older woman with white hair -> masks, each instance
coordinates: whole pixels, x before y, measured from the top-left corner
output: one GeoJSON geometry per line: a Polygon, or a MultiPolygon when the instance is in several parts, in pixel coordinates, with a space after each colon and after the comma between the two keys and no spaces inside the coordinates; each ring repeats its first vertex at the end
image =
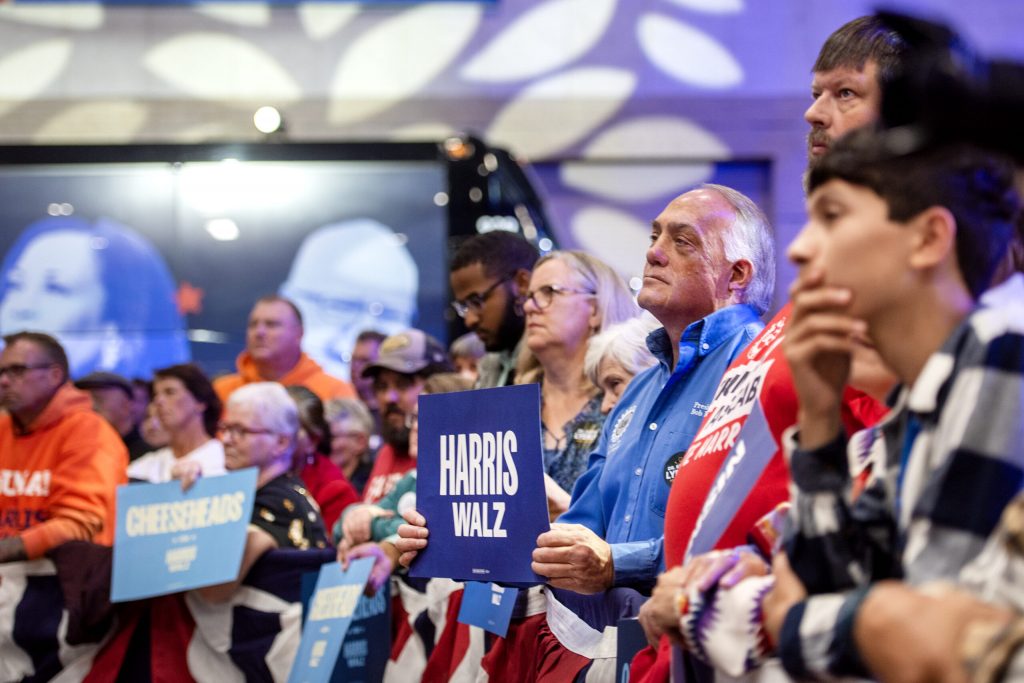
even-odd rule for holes
{"type": "Polygon", "coordinates": [[[604,393],[600,411],[606,415],[614,408],[632,378],[641,371],[654,365],[658,361],[647,346],[647,336],[661,325],[651,314],[644,312],[640,316],[612,326],[591,338],[584,361],[584,371],[591,382],[604,393]]]}
{"type": "Polygon", "coordinates": [[[319,510],[301,483],[292,473],[293,456],[300,424],[297,406],[282,385],[272,382],[262,382],[246,385],[233,392],[227,402],[224,418],[219,427],[220,438],[224,443],[226,468],[232,470],[254,467],[258,469],[255,501],[248,535],[239,574],[235,581],[198,590],[199,594],[207,600],[218,602],[229,599],[258,558],[267,551],[276,548],[310,549],[327,547],[327,535],[319,510]]]}
{"type": "Polygon", "coordinates": [[[554,251],[539,259],[531,275],[529,287],[521,303],[526,320],[525,348],[519,360],[516,376],[517,384],[539,382],[541,386],[541,414],[544,461],[550,507],[553,515],[563,511],[575,481],[586,469],[590,453],[597,442],[605,417],[600,409],[602,398],[600,391],[583,372],[588,341],[596,334],[615,324],[637,316],[639,309],[623,280],[612,268],[592,255],[578,251],[554,251]]]}

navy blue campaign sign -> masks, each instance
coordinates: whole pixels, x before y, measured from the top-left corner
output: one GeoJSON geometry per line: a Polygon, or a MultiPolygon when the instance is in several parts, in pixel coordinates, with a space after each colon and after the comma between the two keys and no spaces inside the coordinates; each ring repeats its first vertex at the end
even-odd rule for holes
{"type": "Polygon", "coordinates": [[[326,683],[330,680],[345,637],[361,599],[373,564],[373,558],[362,558],[351,561],[348,571],[343,571],[339,563],[329,563],[322,566],[306,617],[298,651],[288,678],[289,683],[326,683]]]}
{"type": "Polygon", "coordinates": [[[111,601],[118,602],[144,598],[227,582],[235,579],[239,570],[253,507],[257,473],[254,467],[233,473],[201,479],[187,492],[182,492],[180,482],[175,481],[163,484],[127,484],[117,488],[117,520],[113,557],[111,601]]]}
{"type": "Polygon", "coordinates": [[[550,529],[544,483],[540,428],[540,398],[538,384],[420,396],[417,477],[417,507],[426,519],[430,534],[428,547],[421,552],[409,571],[412,577],[434,577],[528,585],[543,583],[543,579],[530,569],[531,557],[538,535],[550,529]]]}

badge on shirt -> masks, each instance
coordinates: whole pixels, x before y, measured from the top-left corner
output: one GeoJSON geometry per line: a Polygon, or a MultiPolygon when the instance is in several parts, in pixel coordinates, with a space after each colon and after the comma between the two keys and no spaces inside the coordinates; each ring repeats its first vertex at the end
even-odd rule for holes
{"type": "Polygon", "coordinates": [[[629,425],[636,411],[636,405],[630,407],[619,416],[614,425],[611,436],[610,450],[617,448],[622,437],[629,425]]]}
{"type": "Polygon", "coordinates": [[[518,592],[518,588],[502,586],[494,583],[466,582],[457,622],[482,628],[500,637],[506,636],[518,592]]]}

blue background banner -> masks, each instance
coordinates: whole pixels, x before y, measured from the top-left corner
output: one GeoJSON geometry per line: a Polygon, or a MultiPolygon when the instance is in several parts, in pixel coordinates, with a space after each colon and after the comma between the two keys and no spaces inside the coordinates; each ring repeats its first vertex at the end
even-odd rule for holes
{"type": "Polygon", "coordinates": [[[120,486],[117,491],[117,524],[113,554],[111,601],[118,602],[144,598],[227,582],[235,579],[240,566],[253,506],[257,472],[254,467],[221,476],[200,479],[188,492],[181,491],[181,484],[175,481],[164,484],[132,484],[120,486]]]}
{"type": "Polygon", "coordinates": [[[538,385],[516,386],[420,397],[417,507],[427,519],[431,542],[410,569],[410,575],[531,585],[544,582],[529,566],[538,535],[550,529],[544,486],[540,428],[540,398],[538,385]]]}
{"type": "Polygon", "coordinates": [[[373,563],[373,558],[362,558],[352,561],[347,571],[343,571],[338,563],[325,564],[321,568],[315,590],[306,611],[301,641],[288,679],[289,683],[326,683],[330,680],[348,630],[363,598],[363,594],[373,563]]]}

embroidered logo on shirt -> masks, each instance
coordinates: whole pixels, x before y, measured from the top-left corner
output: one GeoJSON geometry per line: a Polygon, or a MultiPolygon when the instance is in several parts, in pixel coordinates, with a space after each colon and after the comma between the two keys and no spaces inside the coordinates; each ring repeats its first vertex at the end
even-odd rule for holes
{"type": "Polygon", "coordinates": [[[709,407],[709,404],[704,404],[700,402],[695,401],[690,413],[692,415],[703,417],[706,413],[709,407]]]}
{"type": "Polygon", "coordinates": [[[620,440],[630,423],[636,411],[635,404],[622,413],[616,421],[612,431],[610,449],[617,448],[620,440]]]}

